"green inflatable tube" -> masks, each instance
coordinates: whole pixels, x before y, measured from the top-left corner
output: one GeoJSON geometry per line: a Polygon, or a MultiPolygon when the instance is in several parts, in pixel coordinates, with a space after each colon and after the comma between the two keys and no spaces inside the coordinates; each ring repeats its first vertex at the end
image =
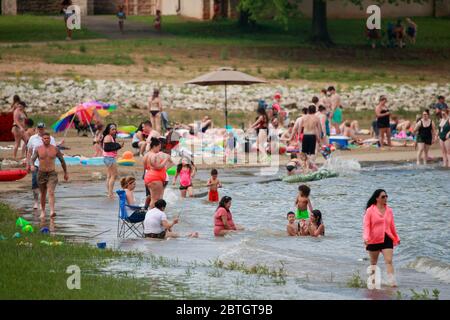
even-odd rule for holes
{"type": "Polygon", "coordinates": [[[120,132],[124,132],[130,134],[132,134],[137,131],[137,127],[133,126],[134,125],[131,125],[127,126],[122,126],[118,127],[118,131],[120,132]]]}
{"type": "Polygon", "coordinates": [[[286,176],[282,178],[282,181],[289,183],[294,183],[303,182],[314,181],[338,176],[338,173],[334,172],[324,169],[325,170],[321,170],[307,174],[303,175],[303,174],[294,175],[290,176],[286,176]]]}
{"type": "Polygon", "coordinates": [[[176,175],[177,167],[178,166],[174,166],[167,169],[167,174],[170,176],[174,176],[176,175]]]}

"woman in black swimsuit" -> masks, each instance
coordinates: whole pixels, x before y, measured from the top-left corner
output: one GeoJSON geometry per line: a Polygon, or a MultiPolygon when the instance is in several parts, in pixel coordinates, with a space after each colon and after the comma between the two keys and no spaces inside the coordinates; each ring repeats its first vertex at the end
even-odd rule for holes
{"type": "Polygon", "coordinates": [[[257,144],[258,156],[260,151],[264,151],[265,153],[265,144],[267,143],[268,137],[268,128],[269,118],[266,113],[265,109],[263,107],[259,107],[257,111],[258,115],[256,121],[253,125],[252,123],[251,129],[255,129],[256,130],[257,140],[257,144]]]}
{"type": "Polygon", "coordinates": [[[430,146],[434,143],[434,138],[436,135],[436,131],[435,126],[433,122],[430,118],[428,109],[423,111],[421,119],[417,121],[414,131],[417,135],[417,144],[418,148],[417,159],[417,165],[420,165],[420,160],[423,153],[423,162],[425,166],[427,164],[428,154],[430,146]]]}
{"type": "Polygon", "coordinates": [[[380,146],[384,145],[385,138],[386,138],[388,147],[391,147],[391,141],[390,118],[390,114],[389,110],[386,106],[387,98],[383,94],[379,99],[379,104],[376,106],[375,111],[377,119],[377,127],[379,131],[379,138],[380,146]]]}
{"type": "Polygon", "coordinates": [[[150,115],[150,120],[152,124],[152,126],[157,132],[161,132],[161,118],[162,106],[161,101],[159,95],[159,91],[158,89],[154,89],[152,97],[149,100],[148,108],[150,115]]]}

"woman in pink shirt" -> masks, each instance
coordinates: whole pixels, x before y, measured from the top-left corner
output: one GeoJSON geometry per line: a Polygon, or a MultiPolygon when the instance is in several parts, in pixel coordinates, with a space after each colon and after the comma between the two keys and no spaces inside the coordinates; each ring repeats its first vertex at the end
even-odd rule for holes
{"type": "Polygon", "coordinates": [[[243,227],[235,225],[230,211],[231,203],[232,198],[228,196],[224,196],[221,200],[217,209],[214,215],[214,236],[224,236],[229,233],[239,230],[243,230],[243,227]]]}
{"type": "Polygon", "coordinates": [[[396,286],[394,275],[394,268],[392,263],[393,255],[393,247],[400,243],[400,239],[396,231],[392,209],[387,204],[387,199],[388,197],[384,189],[377,189],[368,201],[364,217],[363,230],[363,237],[365,245],[370,257],[371,265],[376,266],[380,252],[383,254],[386,266],[389,281],[392,287],[396,286]]]}

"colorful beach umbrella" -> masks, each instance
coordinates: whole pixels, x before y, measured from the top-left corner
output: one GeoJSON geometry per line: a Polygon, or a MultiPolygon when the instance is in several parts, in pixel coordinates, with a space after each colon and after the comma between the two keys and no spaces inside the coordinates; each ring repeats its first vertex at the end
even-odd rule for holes
{"type": "Polygon", "coordinates": [[[79,119],[81,124],[86,125],[90,124],[96,112],[100,116],[104,117],[110,114],[108,113],[117,109],[116,105],[104,103],[96,101],[91,101],[80,104],[74,107],[61,116],[57,122],[52,125],[52,129],[56,132],[61,132],[73,127],[73,122],[76,116],[79,119]]]}

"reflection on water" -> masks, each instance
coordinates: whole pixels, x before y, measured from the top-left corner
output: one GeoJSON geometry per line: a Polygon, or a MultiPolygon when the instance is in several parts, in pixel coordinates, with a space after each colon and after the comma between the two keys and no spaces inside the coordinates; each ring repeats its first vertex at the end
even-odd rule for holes
{"type": "MultiPolygon", "coordinates": [[[[290,238],[285,235],[286,213],[294,208],[298,185],[274,181],[278,177],[260,175],[257,169],[220,170],[219,177],[224,185],[219,194],[233,197],[232,210],[236,222],[245,226],[246,231],[224,238],[216,239],[213,235],[213,215],[217,205],[207,203],[206,198],[181,199],[177,188],[169,186],[165,194],[169,219],[180,214],[180,222],[174,230],[181,233],[197,231],[201,234],[199,239],[182,238],[163,241],[152,241],[141,239],[120,240],[116,238],[118,202],[106,199],[104,183],[60,185],[57,190],[57,216],[51,228],[58,233],[92,243],[102,240],[107,242],[107,246],[128,250],[133,250],[179,260],[175,265],[141,264],[120,262],[110,265],[109,270],[133,270],[137,276],[185,282],[191,291],[210,297],[277,299],[386,299],[395,298],[396,290],[386,288],[380,291],[348,288],[346,284],[355,272],[360,274],[362,279],[366,279],[367,255],[362,243],[362,219],[366,201],[376,188],[385,188],[388,194],[402,244],[395,249],[394,262],[399,290],[409,293],[409,289],[440,289],[440,299],[450,298],[450,254],[448,249],[450,201],[448,196],[450,172],[436,168],[426,170],[410,165],[395,166],[387,164],[362,168],[355,162],[338,162],[331,165],[340,170],[340,177],[307,183],[312,189],[311,199],[314,207],[322,210],[327,236],[319,239],[307,237],[290,238]],[[258,264],[267,266],[274,270],[282,270],[287,274],[283,279],[221,269],[211,265],[216,258],[228,263],[233,261],[248,266],[258,264]]],[[[24,207],[31,205],[31,194],[19,194],[13,202],[24,207]]],[[[138,181],[137,199],[141,201],[145,198],[142,182],[138,181]]],[[[200,171],[197,178],[205,182],[209,176],[209,171],[200,171]]],[[[206,187],[197,185],[196,193],[205,191],[206,187]]],[[[380,257],[380,267],[384,271],[384,260],[380,257]]]]}

